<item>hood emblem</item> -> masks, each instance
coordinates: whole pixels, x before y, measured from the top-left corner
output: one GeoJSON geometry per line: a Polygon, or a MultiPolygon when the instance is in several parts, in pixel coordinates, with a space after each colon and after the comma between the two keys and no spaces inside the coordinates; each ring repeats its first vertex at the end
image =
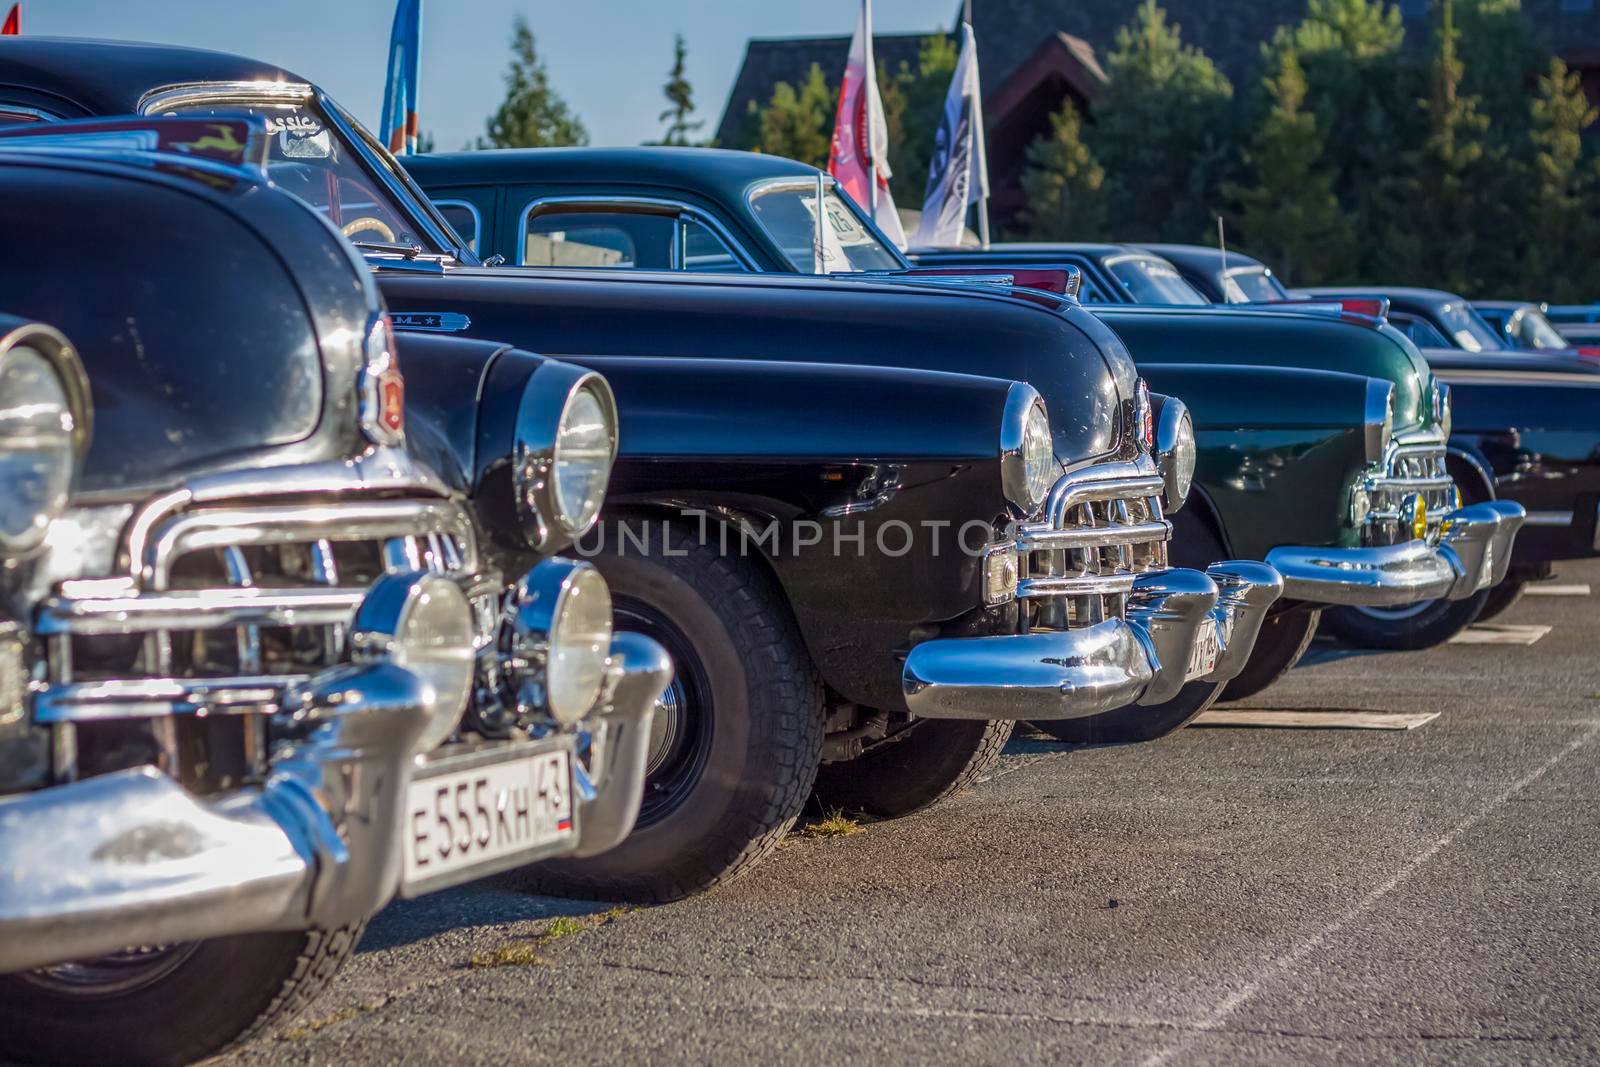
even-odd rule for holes
{"type": "Polygon", "coordinates": [[[472,322],[469,317],[463,314],[448,312],[391,312],[390,315],[394,328],[401,330],[428,332],[457,332],[467,330],[472,322]]]}

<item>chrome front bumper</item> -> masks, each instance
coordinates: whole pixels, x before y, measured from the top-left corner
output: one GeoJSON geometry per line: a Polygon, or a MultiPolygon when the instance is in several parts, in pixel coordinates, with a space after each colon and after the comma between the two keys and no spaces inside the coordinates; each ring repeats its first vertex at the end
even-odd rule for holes
{"type": "MultiPolygon", "coordinates": [[[[136,768],[0,800],[0,974],[98,955],[137,945],[352,923],[374,913],[395,896],[400,880],[404,801],[417,762],[410,751],[424,727],[431,693],[415,676],[389,662],[334,668],[310,680],[288,700],[280,722],[292,723],[293,737],[263,786],[220,796],[197,797],[152,767],[136,768]]],[[[659,644],[625,632],[613,639],[609,702],[592,733],[589,770],[577,765],[577,856],[605,851],[628,835],[638,811],[654,701],[670,679],[671,664],[659,644]]],[[[544,745],[571,745],[569,737],[516,746],[521,756],[544,745]]]]}
{"type": "Polygon", "coordinates": [[[925,718],[1055,720],[1084,717],[1130,705],[1157,705],[1172,699],[1189,680],[1226,681],[1243,669],[1268,608],[1282,592],[1282,582],[1272,567],[1250,562],[1216,563],[1205,572],[1176,568],[1136,576],[1124,619],[1110,619],[1081,628],[1001,636],[938,639],[915,646],[907,657],[901,682],[910,712],[925,718]],[[1191,677],[1189,666],[1198,643],[1209,638],[1207,620],[1214,623],[1218,654],[1213,670],[1191,677]]]}
{"type": "Polygon", "coordinates": [[[1393,606],[1435,599],[1463,599],[1504,579],[1509,566],[1514,540],[1526,517],[1522,506],[1508,501],[1493,501],[1460,508],[1445,517],[1436,544],[1416,540],[1393,546],[1358,548],[1279,547],[1269,552],[1266,561],[1282,574],[1286,598],[1324,604],[1354,606],[1393,606]]]}

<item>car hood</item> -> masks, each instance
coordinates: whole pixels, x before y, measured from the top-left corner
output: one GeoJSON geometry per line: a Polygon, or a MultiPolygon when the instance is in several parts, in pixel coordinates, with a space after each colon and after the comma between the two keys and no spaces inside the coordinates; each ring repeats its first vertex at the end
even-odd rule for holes
{"type": "Polygon", "coordinates": [[[766,275],[734,277],[535,271],[524,268],[460,268],[438,275],[379,270],[379,286],[402,328],[422,316],[451,315],[463,335],[498,340],[575,363],[597,356],[695,357],[927,369],[1027,381],[1047,403],[1058,457],[1069,465],[1105,456],[1131,446],[1126,408],[1133,398],[1136,370],[1116,335],[1068,299],[1020,299],[1005,292],[766,275]]]}

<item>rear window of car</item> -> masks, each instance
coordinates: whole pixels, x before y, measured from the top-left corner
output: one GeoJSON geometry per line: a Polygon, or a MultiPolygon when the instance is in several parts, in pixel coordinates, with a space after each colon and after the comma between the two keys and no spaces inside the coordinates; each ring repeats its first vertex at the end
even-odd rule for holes
{"type": "Polygon", "coordinates": [[[1134,303],[1162,305],[1203,305],[1210,303],[1183,278],[1170,263],[1153,257],[1125,256],[1107,260],[1105,266],[1122,286],[1134,303]]]}
{"type": "Polygon", "coordinates": [[[1286,299],[1289,294],[1268,269],[1231,272],[1225,279],[1225,297],[1228,303],[1270,302],[1286,299]]]}

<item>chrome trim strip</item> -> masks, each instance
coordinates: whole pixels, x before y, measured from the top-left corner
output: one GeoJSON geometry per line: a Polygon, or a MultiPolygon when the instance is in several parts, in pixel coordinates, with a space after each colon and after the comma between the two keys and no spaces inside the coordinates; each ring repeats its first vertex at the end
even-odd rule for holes
{"type": "Polygon", "coordinates": [[[1553,527],[1570,526],[1573,522],[1575,515],[1574,511],[1528,511],[1525,520],[1527,526],[1553,527]]]}
{"type": "Polygon", "coordinates": [[[41,603],[35,629],[40,635],[71,634],[79,635],[126,634],[152,629],[187,630],[238,627],[273,627],[329,625],[347,622],[365,595],[365,590],[312,587],[282,589],[231,588],[188,591],[133,593],[105,598],[54,597],[41,603]]]}
{"type": "Polygon", "coordinates": [[[1136,576],[1130,572],[1104,576],[1055,576],[1021,579],[1018,583],[1015,595],[1020,599],[1073,596],[1078,595],[1114,595],[1128,593],[1133,587],[1136,576]]]}
{"type": "MultiPolygon", "coordinates": [[[[761,271],[755,259],[718,218],[693,205],[668,198],[639,196],[603,195],[562,195],[539,197],[528,202],[519,214],[515,230],[517,245],[512,265],[526,267],[526,229],[530,220],[540,208],[551,205],[564,206],[592,205],[597,208],[634,207],[663,209],[637,213],[664,214],[670,211],[704,224],[718,236],[746,271],[754,273],[761,271]]],[[[688,271],[680,262],[681,246],[675,241],[670,270],[688,271]]]]}
{"type": "Polygon", "coordinates": [[[1171,540],[1173,524],[1165,519],[1111,527],[1070,528],[1045,531],[1027,527],[1020,535],[1017,543],[1018,551],[1046,550],[1128,544],[1146,544],[1171,540]]]}
{"type": "Polygon", "coordinates": [[[46,123],[64,121],[62,117],[40,109],[16,104],[0,104],[0,119],[10,116],[19,116],[34,121],[46,123]]]}

